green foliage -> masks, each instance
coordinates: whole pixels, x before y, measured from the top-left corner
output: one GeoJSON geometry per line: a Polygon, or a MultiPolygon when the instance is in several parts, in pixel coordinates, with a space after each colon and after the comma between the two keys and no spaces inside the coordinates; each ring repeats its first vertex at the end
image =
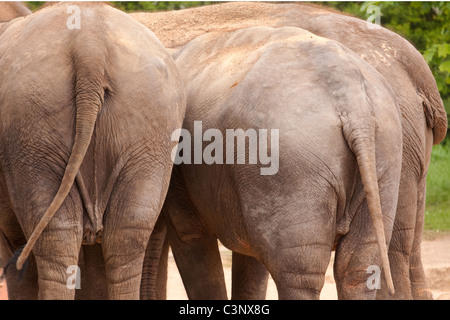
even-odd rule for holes
{"type": "Polygon", "coordinates": [[[35,11],[41,8],[41,6],[46,2],[44,1],[29,1],[25,2],[27,6],[30,10],[34,12],[35,11]]]}
{"type": "Polygon", "coordinates": [[[345,12],[351,15],[365,19],[369,16],[362,12],[361,8],[364,3],[360,1],[323,1],[318,2],[314,2],[315,4],[322,5],[327,7],[331,7],[338,10],[339,11],[345,12]]]}
{"type": "Polygon", "coordinates": [[[441,230],[450,230],[450,145],[445,146],[441,145],[435,145],[433,149],[431,161],[427,177],[427,188],[426,205],[425,226],[426,229],[441,230]]]}

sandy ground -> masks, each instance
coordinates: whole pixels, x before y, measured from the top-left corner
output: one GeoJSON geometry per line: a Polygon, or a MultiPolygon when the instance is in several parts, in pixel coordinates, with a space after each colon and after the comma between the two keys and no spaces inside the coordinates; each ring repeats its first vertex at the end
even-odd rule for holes
{"type": "MultiPolygon", "coordinates": [[[[435,299],[450,300],[450,235],[438,237],[438,239],[423,241],[422,246],[422,255],[425,271],[435,299]]],[[[167,298],[170,300],[183,300],[187,298],[181,279],[173,259],[172,254],[169,257],[169,268],[168,289],[167,298]]],[[[324,287],[321,293],[321,300],[333,300],[337,299],[336,289],[332,271],[332,259],[327,270],[324,287]]],[[[221,251],[228,293],[230,294],[231,290],[231,252],[225,248],[222,247],[221,251]]],[[[272,279],[269,279],[269,284],[266,298],[272,300],[278,298],[276,287],[272,279]]],[[[0,283],[0,300],[7,300],[6,286],[6,282],[0,283]]]]}

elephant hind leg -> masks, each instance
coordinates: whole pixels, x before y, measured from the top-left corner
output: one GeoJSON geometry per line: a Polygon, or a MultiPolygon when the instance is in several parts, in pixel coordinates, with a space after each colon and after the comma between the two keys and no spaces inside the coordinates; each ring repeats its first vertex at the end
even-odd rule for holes
{"type": "MultiPolygon", "coordinates": [[[[63,219],[69,215],[67,211],[60,208],[58,215],[54,217],[48,226],[47,230],[41,236],[33,249],[33,253],[36,261],[39,283],[39,299],[51,300],[58,299],[74,300],[75,296],[75,291],[77,288],[78,275],[75,273],[79,271],[78,264],[79,250],[80,252],[82,237],[82,224],[81,219],[75,224],[63,219]]],[[[81,210],[78,210],[80,218],[81,217],[81,210]]]]}
{"type": "Polygon", "coordinates": [[[269,274],[267,268],[254,257],[243,255],[233,251],[232,258],[232,300],[264,300],[266,296],[269,274]]]}
{"type": "Polygon", "coordinates": [[[104,240],[102,244],[105,263],[105,270],[107,281],[108,298],[112,300],[138,300],[140,297],[140,292],[141,276],[145,251],[146,245],[150,236],[151,230],[138,229],[131,227],[124,228],[120,230],[120,236],[115,232],[109,231],[105,224],[104,240]]]}
{"type": "Polygon", "coordinates": [[[199,213],[191,201],[186,188],[178,170],[174,168],[170,187],[162,211],[167,227],[167,233],[172,252],[179,271],[189,299],[213,300],[216,299],[224,300],[228,299],[222,263],[218,245],[217,236],[209,231],[199,218],[199,213]]]}
{"type": "Polygon", "coordinates": [[[366,201],[364,201],[359,212],[355,215],[349,232],[340,238],[336,250],[334,266],[334,275],[337,287],[338,299],[343,300],[371,300],[375,299],[377,291],[381,286],[382,272],[382,266],[377,241],[370,218],[366,201]]]}
{"type": "Polygon", "coordinates": [[[425,215],[425,202],[426,178],[425,176],[419,184],[417,196],[417,213],[415,222],[414,239],[412,246],[412,251],[410,257],[410,274],[411,288],[413,299],[418,300],[433,300],[433,295],[426,279],[421,256],[421,246],[425,215]]]}
{"type": "Polygon", "coordinates": [[[106,213],[106,217],[102,239],[102,250],[105,263],[105,270],[107,281],[108,298],[114,300],[138,300],[140,297],[140,288],[145,252],[157,215],[156,209],[153,210],[144,206],[140,206],[135,203],[131,205],[128,199],[123,199],[121,204],[115,202],[110,204],[106,213]]]}
{"type": "MultiPolygon", "coordinates": [[[[102,234],[102,250],[105,263],[105,269],[109,299],[140,300],[140,290],[145,253],[153,230],[160,212],[165,193],[164,182],[168,171],[159,167],[149,168],[137,174],[134,167],[125,167],[117,179],[112,191],[104,217],[104,228],[102,234]]],[[[138,157],[133,163],[137,165],[142,163],[138,157]]]]}
{"type": "Polygon", "coordinates": [[[311,243],[313,244],[301,245],[293,247],[279,248],[275,256],[279,263],[273,260],[267,263],[267,267],[272,276],[277,287],[279,300],[318,300],[325,281],[325,275],[328,263],[331,256],[331,246],[320,243],[311,243]]]}
{"type": "MultiPolygon", "coordinates": [[[[329,219],[329,215],[322,215],[320,210],[316,217],[305,221],[295,221],[284,222],[282,227],[279,225],[272,229],[272,240],[264,249],[271,248],[263,254],[261,259],[269,271],[277,287],[279,299],[284,300],[318,300],[325,281],[325,274],[331,257],[331,253],[333,242],[333,221],[329,219]]],[[[306,217],[311,218],[314,214],[304,215],[299,214],[294,217],[306,217]]]]}
{"type": "Polygon", "coordinates": [[[399,200],[391,239],[388,252],[393,281],[395,288],[395,292],[394,296],[389,296],[384,277],[382,277],[382,283],[381,287],[377,292],[376,298],[380,300],[390,299],[399,300],[412,300],[410,276],[409,271],[411,251],[413,243],[414,233],[414,217],[416,210],[416,200],[405,194],[406,188],[400,188],[399,200]]]}
{"type": "Polygon", "coordinates": [[[168,257],[169,249],[166,224],[162,215],[160,215],[153,230],[148,244],[146,249],[142,273],[140,293],[140,300],[166,300],[167,296],[168,257]]]}
{"type": "Polygon", "coordinates": [[[419,183],[411,183],[409,175],[406,179],[402,177],[399,193],[399,197],[393,231],[389,249],[389,257],[395,288],[395,295],[391,298],[383,286],[377,293],[377,299],[387,299],[404,300],[417,299],[421,300],[433,298],[431,291],[427,283],[421,259],[421,253],[420,249],[424,222],[425,204],[425,191],[426,177],[419,183]]]}
{"type": "Polygon", "coordinates": [[[206,232],[198,235],[198,237],[186,241],[180,238],[170,220],[167,224],[170,243],[174,257],[189,299],[194,300],[224,300],[228,299],[224,277],[223,268],[218,245],[217,236],[206,232]]]}

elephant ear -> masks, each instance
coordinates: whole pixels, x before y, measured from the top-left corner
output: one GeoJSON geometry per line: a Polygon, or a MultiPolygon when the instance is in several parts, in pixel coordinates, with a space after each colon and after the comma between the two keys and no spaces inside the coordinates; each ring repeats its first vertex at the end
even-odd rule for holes
{"type": "Polygon", "coordinates": [[[422,102],[427,124],[429,128],[433,129],[433,144],[437,144],[441,142],[445,137],[447,133],[447,116],[443,102],[439,95],[440,94],[429,96],[425,93],[419,92],[419,96],[422,98],[423,102],[422,102]]]}

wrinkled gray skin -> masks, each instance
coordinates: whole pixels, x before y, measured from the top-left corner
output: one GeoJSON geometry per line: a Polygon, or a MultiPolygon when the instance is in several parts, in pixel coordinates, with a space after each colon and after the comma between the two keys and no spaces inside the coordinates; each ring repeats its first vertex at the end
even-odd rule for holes
{"type": "MultiPolygon", "coordinates": [[[[435,143],[439,142],[446,127],[445,113],[430,72],[422,58],[412,46],[399,36],[385,29],[370,31],[364,21],[302,4],[228,3],[223,4],[173,12],[132,14],[132,16],[151,28],[167,47],[179,47],[191,39],[206,32],[224,29],[232,30],[243,27],[262,24],[278,26],[287,25],[300,26],[317,34],[340,41],[374,65],[395,90],[397,100],[402,111],[404,144],[404,154],[399,204],[397,210],[393,238],[389,252],[396,290],[396,298],[431,298],[431,293],[426,284],[420,259],[420,245],[423,223],[426,170],[428,166],[433,136],[435,143]],[[422,98],[425,101],[423,114],[422,98]]],[[[250,297],[247,288],[236,289],[233,284],[233,297],[250,297]],[[235,291],[244,291],[243,295],[235,295],[235,291]]],[[[233,274],[244,275],[245,265],[233,274]]],[[[252,297],[262,297],[260,291],[252,297]]],[[[257,280],[254,287],[261,288],[257,280]]],[[[255,269],[251,270],[250,275],[255,275],[255,269]]],[[[233,258],[239,254],[233,254],[233,258]]]]}
{"type": "Polygon", "coordinates": [[[31,12],[25,5],[20,2],[10,1],[12,2],[0,2],[0,23],[5,22],[7,22],[14,19],[18,17],[25,16],[29,14],[31,14],[31,12]]]}
{"type": "Polygon", "coordinates": [[[89,243],[102,242],[84,252],[83,261],[89,261],[99,253],[105,262],[106,294],[110,299],[138,299],[145,250],[165,197],[172,169],[170,136],[174,129],[181,127],[185,106],[185,94],[181,79],[173,60],[152,32],[125,14],[104,4],[75,3],[81,10],[81,29],[68,29],[67,24],[69,3],[61,3],[5,25],[0,30],[0,178],[0,247],[3,260],[7,261],[19,246],[27,244],[17,262],[19,270],[31,249],[31,269],[21,283],[17,282],[16,272],[7,273],[8,291],[10,298],[35,298],[37,274],[38,297],[42,299],[73,299],[76,291],[67,288],[68,266],[77,264],[82,242],[89,243]]]}
{"type": "MultiPolygon", "coordinates": [[[[389,256],[396,292],[393,299],[431,299],[432,295],[425,278],[420,253],[425,207],[426,176],[431,154],[432,145],[440,142],[446,136],[447,122],[444,107],[431,72],[420,53],[407,41],[398,35],[384,28],[370,29],[365,21],[321,8],[301,3],[289,4],[258,3],[250,2],[242,3],[234,2],[177,11],[158,13],[139,13],[130,15],[152,29],[165,46],[169,48],[178,48],[200,35],[210,32],[222,30],[235,30],[241,28],[262,25],[277,27],[284,26],[293,26],[300,27],[320,36],[335,40],[345,45],[374,67],[382,74],[393,90],[402,114],[403,155],[398,207],[389,252],[389,256]]],[[[244,287],[237,289],[233,285],[234,298],[252,297],[244,287]]],[[[255,275],[259,272],[246,272],[253,266],[239,266],[237,273],[255,275]]],[[[378,298],[387,298],[386,286],[382,285],[378,293],[378,298]]],[[[260,288],[260,280],[248,279],[252,286],[260,288]]],[[[262,297],[265,293],[255,292],[253,297],[262,297]]]]}
{"type": "Polygon", "coordinates": [[[216,238],[233,251],[256,258],[267,268],[275,281],[280,299],[319,299],[332,249],[336,248],[335,273],[340,299],[374,299],[377,292],[366,287],[367,266],[382,265],[383,251],[387,261],[386,244],[390,239],[395,213],[400,176],[402,144],[400,114],[391,90],[378,72],[341,44],[312,34],[299,28],[275,28],[259,27],[223,33],[212,33],[196,38],[178,51],[173,57],[186,84],[187,96],[187,110],[183,128],[194,134],[193,121],[202,120],[204,130],[216,127],[225,136],[226,129],[279,129],[279,171],[273,175],[260,175],[261,165],[239,164],[182,164],[175,166],[163,212],[168,220],[169,240],[182,277],[201,276],[201,281],[187,287],[189,298],[208,291],[207,298],[226,298],[225,286],[215,287],[222,271],[216,238]]]}

